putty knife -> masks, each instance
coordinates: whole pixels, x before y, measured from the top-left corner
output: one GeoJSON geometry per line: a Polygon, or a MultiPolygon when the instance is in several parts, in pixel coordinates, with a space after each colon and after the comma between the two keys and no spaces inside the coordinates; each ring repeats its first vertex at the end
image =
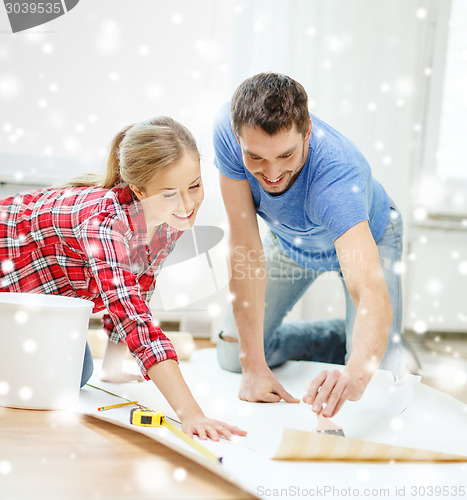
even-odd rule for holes
{"type": "Polygon", "coordinates": [[[324,417],[321,413],[317,415],[318,423],[317,427],[312,432],[322,433],[341,436],[345,438],[345,435],[342,428],[333,423],[328,417],[324,417]]]}

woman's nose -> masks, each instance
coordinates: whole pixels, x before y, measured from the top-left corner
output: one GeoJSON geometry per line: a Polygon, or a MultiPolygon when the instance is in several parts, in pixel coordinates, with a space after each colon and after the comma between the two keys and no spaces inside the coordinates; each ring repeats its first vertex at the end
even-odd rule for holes
{"type": "Polygon", "coordinates": [[[179,199],[184,210],[188,213],[194,208],[195,204],[194,200],[191,197],[188,193],[182,193],[179,199]]]}

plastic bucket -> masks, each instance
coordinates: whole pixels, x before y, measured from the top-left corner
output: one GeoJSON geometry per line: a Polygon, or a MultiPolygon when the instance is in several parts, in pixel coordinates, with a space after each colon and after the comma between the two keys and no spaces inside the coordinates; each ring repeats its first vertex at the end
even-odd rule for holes
{"type": "Polygon", "coordinates": [[[89,320],[94,304],[87,300],[62,296],[27,293],[0,293],[0,405],[19,408],[38,409],[70,409],[78,403],[79,392],[89,320]]]}

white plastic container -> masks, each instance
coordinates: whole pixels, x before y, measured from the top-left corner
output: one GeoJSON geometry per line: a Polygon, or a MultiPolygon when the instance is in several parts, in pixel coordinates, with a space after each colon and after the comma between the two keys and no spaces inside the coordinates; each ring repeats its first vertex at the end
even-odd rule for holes
{"type": "Polygon", "coordinates": [[[71,409],[77,404],[79,392],[89,320],[94,303],[87,300],[62,296],[25,293],[0,293],[0,406],[34,409],[71,409]]]}

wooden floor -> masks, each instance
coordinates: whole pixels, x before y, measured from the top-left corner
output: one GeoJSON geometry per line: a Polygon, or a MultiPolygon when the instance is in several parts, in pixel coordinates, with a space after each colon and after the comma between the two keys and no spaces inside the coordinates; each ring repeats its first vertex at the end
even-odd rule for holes
{"type": "MultiPolygon", "coordinates": [[[[173,451],[140,434],[88,417],[66,412],[22,410],[0,407],[0,500],[84,500],[205,499],[244,499],[253,497],[238,488],[173,451]]],[[[462,392],[456,393],[443,389],[467,403],[467,395],[465,385],[462,392]]],[[[213,346],[209,341],[196,341],[196,348],[213,346]]],[[[441,380],[437,379],[423,381],[437,388],[441,380]]]]}
{"type": "MultiPolygon", "coordinates": [[[[67,412],[24,410],[0,407],[0,500],[101,500],[188,499],[246,499],[255,498],[237,487],[173,451],[138,433],[89,417],[67,412]]],[[[208,341],[198,341],[196,348],[212,346],[208,341]]]]}
{"type": "Polygon", "coordinates": [[[41,411],[0,408],[0,499],[5,500],[71,500],[110,499],[114,500],[159,499],[240,499],[253,497],[186,458],[142,435],[89,417],[56,411],[41,411]]]}

